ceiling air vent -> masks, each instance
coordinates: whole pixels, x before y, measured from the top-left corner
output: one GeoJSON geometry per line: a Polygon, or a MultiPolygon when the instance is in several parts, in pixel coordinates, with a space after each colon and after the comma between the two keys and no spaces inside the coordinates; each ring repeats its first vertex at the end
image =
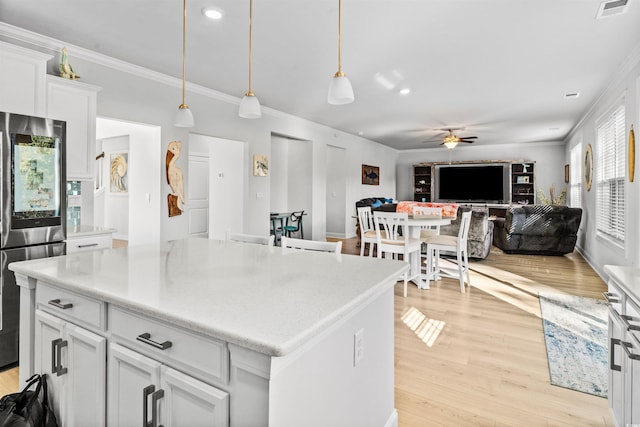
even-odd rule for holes
{"type": "Polygon", "coordinates": [[[600,4],[596,17],[596,19],[599,19],[612,16],[621,14],[626,12],[628,6],[629,0],[611,0],[609,1],[605,1],[600,4]]]}

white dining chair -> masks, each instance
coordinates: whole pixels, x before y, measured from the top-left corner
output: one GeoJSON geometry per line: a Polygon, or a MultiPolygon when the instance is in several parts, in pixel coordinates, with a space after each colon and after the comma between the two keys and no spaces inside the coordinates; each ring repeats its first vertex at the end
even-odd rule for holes
{"type": "Polygon", "coordinates": [[[369,244],[369,256],[373,257],[374,246],[376,243],[376,234],[371,207],[367,206],[368,207],[358,207],[357,209],[361,240],[360,251],[360,255],[364,257],[365,248],[366,244],[369,244]]]}
{"type": "Polygon", "coordinates": [[[305,250],[323,252],[341,253],[342,245],[342,241],[329,242],[325,241],[320,241],[306,240],[282,236],[281,241],[281,248],[288,248],[305,250]]]}
{"type": "MultiPolygon", "coordinates": [[[[410,263],[410,257],[415,256],[420,257],[421,243],[419,239],[410,237],[409,228],[407,223],[408,215],[406,212],[401,213],[395,212],[377,212],[373,212],[376,235],[377,254],[378,258],[387,257],[397,258],[398,255],[402,255],[403,260],[410,263]]],[[[403,293],[405,298],[407,295],[407,285],[409,280],[418,279],[418,284],[421,284],[421,268],[417,268],[417,271],[406,271],[403,275],[404,286],[403,293]]]]}
{"type": "Polygon", "coordinates": [[[239,233],[232,233],[229,228],[226,232],[226,240],[236,241],[240,242],[260,244],[270,246],[274,246],[275,235],[266,236],[245,234],[239,233]]]}
{"type": "Polygon", "coordinates": [[[465,275],[466,281],[470,286],[469,266],[468,257],[467,240],[470,226],[471,216],[471,211],[461,213],[462,214],[458,236],[440,235],[435,235],[426,239],[427,250],[426,253],[426,281],[434,280],[439,277],[447,277],[458,278],[460,283],[461,292],[465,293],[465,275]],[[440,253],[445,252],[455,252],[457,263],[457,269],[447,268],[440,265],[440,253]]]}

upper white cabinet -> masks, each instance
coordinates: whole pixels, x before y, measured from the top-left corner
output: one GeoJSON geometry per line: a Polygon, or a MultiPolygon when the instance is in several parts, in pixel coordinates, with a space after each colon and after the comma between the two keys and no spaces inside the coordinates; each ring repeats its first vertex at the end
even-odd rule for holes
{"type": "Polygon", "coordinates": [[[0,42],[0,90],[0,111],[27,115],[46,116],[46,73],[47,61],[54,56],[12,45],[4,42],[0,42]]]}
{"type": "Polygon", "coordinates": [[[66,163],[67,167],[66,174],[67,180],[94,180],[94,175],[96,122],[97,92],[101,89],[95,86],[50,75],[47,75],[47,117],[66,121],[66,163]]]}

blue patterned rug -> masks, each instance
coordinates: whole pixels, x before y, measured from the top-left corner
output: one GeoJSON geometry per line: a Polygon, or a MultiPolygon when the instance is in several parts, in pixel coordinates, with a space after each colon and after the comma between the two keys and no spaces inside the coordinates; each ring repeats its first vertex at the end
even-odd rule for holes
{"type": "Polygon", "coordinates": [[[607,398],[608,392],[608,361],[607,328],[608,317],[607,306],[603,301],[570,295],[550,293],[546,294],[540,293],[539,298],[549,365],[551,384],[607,398]]]}

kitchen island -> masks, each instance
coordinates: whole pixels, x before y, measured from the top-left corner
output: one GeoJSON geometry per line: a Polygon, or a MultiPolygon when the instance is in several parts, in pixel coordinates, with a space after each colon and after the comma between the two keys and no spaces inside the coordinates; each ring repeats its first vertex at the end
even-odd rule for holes
{"type": "Polygon", "coordinates": [[[10,264],[21,290],[20,381],[36,372],[48,374],[55,408],[63,425],[139,425],[142,420],[168,425],[263,426],[397,426],[397,414],[394,407],[394,334],[393,285],[409,265],[403,262],[346,255],[302,251],[234,242],[199,239],[185,239],[154,245],[71,254],[66,256],[10,264]]]}

